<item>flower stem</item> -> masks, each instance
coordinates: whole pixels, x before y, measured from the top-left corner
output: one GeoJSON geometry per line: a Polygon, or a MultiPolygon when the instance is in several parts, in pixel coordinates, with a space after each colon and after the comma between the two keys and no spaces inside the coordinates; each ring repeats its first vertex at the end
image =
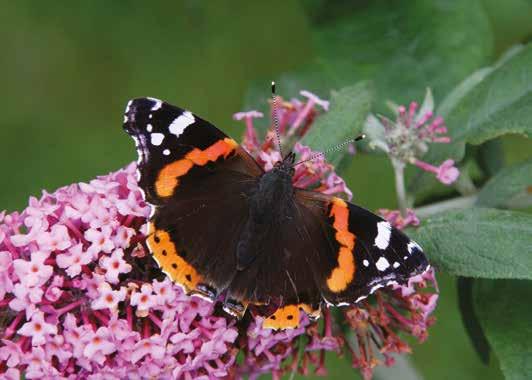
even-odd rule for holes
{"type": "Polygon", "coordinates": [[[466,196],[472,195],[472,194],[476,193],[477,190],[471,178],[466,170],[462,170],[460,175],[457,180],[455,184],[455,187],[461,195],[466,196]]]}
{"type": "Polygon", "coordinates": [[[6,329],[5,332],[3,339],[8,339],[17,331],[17,327],[23,318],[24,318],[25,314],[24,312],[19,312],[17,315],[6,329]]]}
{"type": "Polygon", "coordinates": [[[425,219],[429,217],[440,213],[446,211],[458,209],[464,209],[473,207],[477,199],[477,194],[459,197],[432,204],[415,209],[416,215],[421,219],[425,219]]]}
{"type": "Polygon", "coordinates": [[[397,200],[399,209],[403,218],[407,217],[407,202],[405,186],[404,175],[404,170],[405,164],[402,162],[392,157],[391,158],[392,165],[394,169],[397,200]]]}

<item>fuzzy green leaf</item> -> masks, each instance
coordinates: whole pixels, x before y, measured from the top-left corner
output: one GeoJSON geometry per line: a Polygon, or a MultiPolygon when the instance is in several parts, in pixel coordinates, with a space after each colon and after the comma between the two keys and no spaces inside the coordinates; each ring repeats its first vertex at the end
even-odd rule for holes
{"type": "Polygon", "coordinates": [[[485,207],[512,208],[522,208],[532,206],[532,159],[525,162],[505,168],[495,176],[489,180],[479,193],[477,201],[477,205],[485,207]]]}
{"type": "Polygon", "coordinates": [[[491,347],[499,359],[501,369],[506,379],[513,380],[530,379],[532,372],[532,326],[531,322],[532,312],[532,282],[520,280],[481,280],[476,283],[474,288],[475,298],[475,308],[480,321],[491,347]]]}
{"type": "MultiPolygon", "coordinates": [[[[357,137],[360,133],[367,115],[369,113],[373,97],[373,88],[370,82],[364,81],[351,86],[343,88],[336,92],[332,92],[330,110],[322,116],[316,120],[315,124],[306,136],[302,139],[301,143],[312,147],[314,150],[323,151],[343,142],[347,139],[357,137]]],[[[327,160],[334,165],[338,164],[347,150],[345,149],[341,149],[327,153],[327,160]]]]}
{"type": "Polygon", "coordinates": [[[450,126],[450,134],[452,138],[475,144],[479,144],[490,139],[509,133],[521,133],[527,135],[532,134],[532,123],[530,123],[530,115],[532,111],[532,43],[521,48],[514,49],[513,53],[496,66],[473,90],[468,93],[452,111],[447,120],[450,126]]]}
{"type": "Polygon", "coordinates": [[[408,232],[410,236],[421,244],[433,265],[451,274],[467,277],[486,278],[494,278],[532,279],[532,215],[518,212],[483,208],[472,208],[474,209],[459,210],[443,213],[438,216],[424,220],[419,228],[408,232]]]}
{"type": "Polygon", "coordinates": [[[490,351],[490,347],[479,321],[474,307],[473,290],[474,281],[479,281],[475,279],[466,277],[457,277],[458,304],[463,324],[472,344],[483,363],[487,365],[489,363],[490,351]]]}

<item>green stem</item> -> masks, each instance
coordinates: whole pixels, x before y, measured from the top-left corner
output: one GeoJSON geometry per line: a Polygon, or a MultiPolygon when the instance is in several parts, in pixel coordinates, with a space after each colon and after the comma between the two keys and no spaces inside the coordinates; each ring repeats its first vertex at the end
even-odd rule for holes
{"type": "Polygon", "coordinates": [[[457,190],[460,194],[464,196],[468,196],[476,193],[478,191],[477,190],[471,178],[468,173],[468,171],[463,168],[460,175],[458,179],[454,185],[457,190]]]}
{"type": "Polygon", "coordinates": [[[395,183],[398,206],[401,214],[403,218],[407,216],[407,202],[405,185],[404,176],[404,170],[405,164],[402,162],[392,157],[391,158],[392,165],[394,169],[395,179],[395,183]]]}
{"type": "Polygon", "coordinates": [[[464,196],[451,199],[421,207],[415,209],[416,216],[421,219],[425,219],[445,211],[460,209],[464,209],[473,207],[477,199],[477,193],[472,195],[464,196]]]}

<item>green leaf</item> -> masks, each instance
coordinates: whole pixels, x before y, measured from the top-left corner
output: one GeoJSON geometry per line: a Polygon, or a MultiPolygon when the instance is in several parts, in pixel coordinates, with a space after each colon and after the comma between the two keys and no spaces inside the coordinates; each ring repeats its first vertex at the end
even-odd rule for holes
{"type": "Polygon", "coordinates": [[[453,139],[462,140],[475,144],[479,144],[490,139],[509,133],[519,133],[527,135],[532,134],[532,123],[530,123],[530,115],[532,111],[532,43],[522,48],[514,49],[511,55],[498,64],[476,87],[469,92],[451,112],[447,119],[450,134],[453,139]]]}
{"type": "Polygon", "coordinates": [[[514,380],[529,379],[532,373],[532,326],[531,322],[532,312],[532,285],[531,281],[515,280],[500,280],[496,281],[482,280],[476,283],[474,288],[475,298],[475,307],[486,336],[493,350],[498,357],[501,369],[506,379],[514,380]]]}
{"type": "Polygon", "coordinates": [[[372,79],[376,84],[379,100],[383,105],[386,100],[391,100],[397,103],[404,103],[423,97],[426,87],[431,87],[437,96],[445,93],[470,72],[486,63],[491,53],[491,31],[487,16],[479,1],[448,1],[445,7],[437,3],[416,0],[404,2],[399,6],[391,6],[390,1],[375,1],[369,2],[342,18],[329,22],[316,31],[315,40],[319,55],[317,61],[323,68],[322,72],[335,81],[341,81],[345,73],[362,78],[372,79]]]}
{"type": "MultiPolygon", "coordinates": [[[[330,102],[330,110],[322,116],[317,119],[314,126],[310,129],[309,133],[302,139],[301,143],[312,147],[314,150],[323,151],[343,142],[347,139],[357,137],[360,133],[367,115],[370,109],[373,97],[373,89],[370,82],[364,81],[332,93],[330,102]]],[[[334,165],[338,164],[345,153],[347,149],[341,149],[327,154],[327,160],[334,165]]]]}
{"type": "Polygon", "coordinates": [[[467,277],[494,278],[532,279],[532,215],[518,212],[483,208],[474,208],[463,210],[449,211],[438,216],[424,220],[419,228],[409,231],[410,236],[420,243],[433,265],[440,269],[455,275],[467,277]]]}
{"type": "Polygon", "coordinates": [[[478,195],[477,205],[485,207],[512,208],[522,208],[532,206],[532,159],[522,163],[505,168],[487,182],[478,195]]]}
{"type": "Polygon", "coordinates": [[[475,279],[464,277],[457,277],[458,303],[463,324],[472,344],[483,363],[487,365],[489,363],[490,347],[474,309],[473,294],[473,286],[475,279]]]}

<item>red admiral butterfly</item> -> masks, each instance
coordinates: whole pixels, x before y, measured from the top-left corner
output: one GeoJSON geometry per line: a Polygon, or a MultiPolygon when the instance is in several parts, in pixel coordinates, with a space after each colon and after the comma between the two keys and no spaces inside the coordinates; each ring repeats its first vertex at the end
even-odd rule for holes
{"type": "Polygon", "coordinates": [[[264,328],[293,328],[298,326],[301,309],[312,318],[319,317],[321,304],[341,306],[357,303],[382,286],[406,282],[411,276],[424,272],[429,265],[419,245],[381,218],[366,210],[336,197],[293,187],[292,178],[295,153],[290,153],[270,171],[265,172],[239,144],[208,122],[187,111],[153,98],[140,98],[129,101],[125,111],[124,128],[135,140],[138,153],[138,180],[147,202],[151,207],[147,245],[163,272],[190,294],[213,300],[225,290],[224,311],[241,318],[249,304],[276,306],[266,316],[264,328]]]}

